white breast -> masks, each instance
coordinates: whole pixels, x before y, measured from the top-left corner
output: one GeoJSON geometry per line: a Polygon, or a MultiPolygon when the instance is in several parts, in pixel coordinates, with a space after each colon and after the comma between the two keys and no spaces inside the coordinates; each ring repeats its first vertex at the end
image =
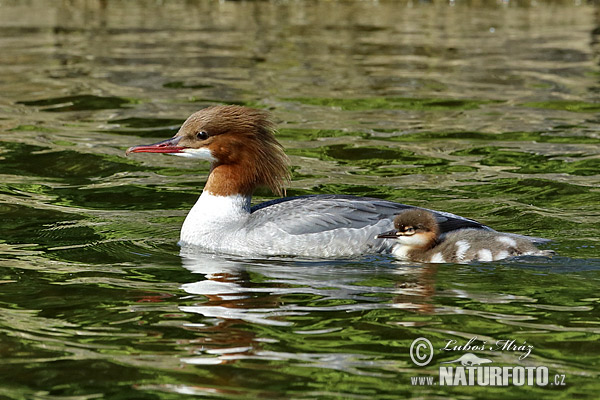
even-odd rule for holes
{"type": "Polygon", "coordinates": [[[180,245],[192,245],[218,251],[229,252],[235,246],[236,238],[242,233],[240,229],[247,220],[250,214],[250,197],[238,195],[230,196],[216,196],[204,191],[187,216],[181,229],[180,240],[180,245]]]}

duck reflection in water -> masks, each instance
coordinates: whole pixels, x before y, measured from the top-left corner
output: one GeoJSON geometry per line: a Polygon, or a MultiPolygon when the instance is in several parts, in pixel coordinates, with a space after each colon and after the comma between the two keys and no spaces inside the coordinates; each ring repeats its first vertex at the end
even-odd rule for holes
{"type": "Polygon", "coordinates": [[[311,365],[317,364],[322,367],[351,370],[355,373],[365,373],[357,370],[365,356],[360,354],[284,353],[264,349],[266,343],[279,342],[280,336],[264,337],[255,332],[286,331],[290,328],[295,334],[312,335],[329,334],[346,328],[335,325],[317,330],[303,328],[302,324],[307,320],[306,316],[316,313],[359,312],[381,309],[400,309],[420,313],[431,313],[434,309],[431,299],[434,293],[435,266],[429,265],[412,267],[390,266],[389,257],[379,263],[375,260],[342,261],[338,260],[306,261],[290,258],[273,258],[253,260],[203,253],[193,253],[182,251],[183,266],[194,274],[204,275],[204,279],[182,285],[182,289],[193,296],[202,296],[197,304],[179,307],[182,311],[203,316],[201,324],[187,324],[186,328],[203,333],[193,342],[201,347],[196,352],[201,354],[182,360],[191,364],[218,364],[234,362],[243,358],[279,360],[293,358],[311,365]],[[379,270],[380,279],[388,278],[390,285],[377,286],[364,284],[365,280],[372,278],[374,268],[379,270]]]}

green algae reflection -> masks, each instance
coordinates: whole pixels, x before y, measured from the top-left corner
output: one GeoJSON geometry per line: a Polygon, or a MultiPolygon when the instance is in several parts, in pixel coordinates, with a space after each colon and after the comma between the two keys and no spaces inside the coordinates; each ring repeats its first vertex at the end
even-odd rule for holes
{"type": "Polygon", "coordinates": [[[116,109],[121,108],[126,105],[138,103],[137,100],[114,96],[79,95],[69,96],[44,99],[32,101],[21,101],[17,104],[22,104],[27,106],[42,107],[44,111],[51,112],[83,111],[88,110],[116,109]]]}
{"type": "Polygon", "coordinates": [[[282,100],[308,105],[339,108],[343,110],[354,111],[385,109],[426,110],[464,110],[475,109],[484,104],[499,103],[502,101],[489,100],[455,99],[431,98],[382,97],[346,99],[340,98],[313,98],[299,97],[297,98],[286,98],[282,100]]]}
{"type": "Polygon", "coordinates": [[[522,104],[525,107],[546,109],[553,110],[560,110],[574,112],[580,112],[595,113],[600,112],[600,103],[593,103],[578,101],[574,101],[556,100],[554,101],[530,102],[522,104]]]}

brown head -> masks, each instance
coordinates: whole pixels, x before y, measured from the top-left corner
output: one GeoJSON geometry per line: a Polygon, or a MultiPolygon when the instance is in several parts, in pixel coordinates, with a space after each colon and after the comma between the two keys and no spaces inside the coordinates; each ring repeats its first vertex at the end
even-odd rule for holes
{"type": "Polygon", "coordinates": [[[275,127],[266,112],[242,106],[228,105],[209,107],[192,114],[183,124],[176,135],[170,139],[150,145],[133,146],[127,150],[126,154],[134,152],[146,152],[169,153],[186,157],[211,161],[211,172],[204,189],[215,195],[225,196],[238,194],[251,195],[257,186],[268,186],[275,194],[282,195],[284,186],[289,180],[288,159],[274,135],[275,127]]]}
{"type": "Polygon", "coordinates": [[[434,215],[430,211],[416,208],[403,211],[394,218],[394,230],[378,235],[378,238],[391,238],[399,240],[403,244],[418,248],[427,249],[431,248],[435,246],[440,233],[438,223],[434,215]]]}

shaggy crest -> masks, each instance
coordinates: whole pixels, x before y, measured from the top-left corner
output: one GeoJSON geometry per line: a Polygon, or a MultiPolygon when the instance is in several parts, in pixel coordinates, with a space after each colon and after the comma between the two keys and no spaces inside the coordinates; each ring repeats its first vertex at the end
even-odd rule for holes
{"type": "Polygon", "coordinates": [[[206,131],[209,137],[206,141],[205,147],[209,148],[215,159],[210,176],[207,182],[207,190],[221,195],[242,194],[251,194],[256,186],[266,186],[276,194],[280,196],[284,194],[284,187],[290,180],[290,175],[288,169],[289,160],[280,144],[275,137],[275,126],[265,111],[235,105],[209,107],[199,111],[190,116],[182,126],[180,132],[187,137],[192,137],[200,131],[206,131]]]}

